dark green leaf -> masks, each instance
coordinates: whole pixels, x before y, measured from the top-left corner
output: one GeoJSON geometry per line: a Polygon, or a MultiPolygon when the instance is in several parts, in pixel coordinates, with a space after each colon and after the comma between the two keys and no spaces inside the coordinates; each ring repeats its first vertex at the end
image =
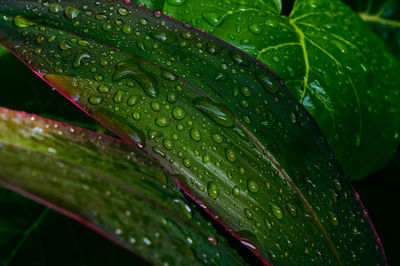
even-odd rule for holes
{"type": "Polygon", "coordinates": [[[32,115],[14,112],[0,107],[0,183],[22,194],[54,208],[86,225],[130,250],[139,254],[153,263],[191,264],[201,263],[224,264],[228,265],[241,263],[241,259],[220,238],[216,238],[216,232],[205,219],[188,204],[183,196],[153,161],[132,147],[104,136],[32,115]]]}
{"type": "Polygon", "coordinates": [[[125,139],[138,145],[162,163],[184,190],[233,233],[250,249],[264,259],[283,264],[303,264],[324,263],[347,264],[384,263],[381,247],[356,194],[347,181],[314,121],[278,78],[263,65],[246,54],[217,39],[155,12],[120,2],[99,1],[82,4],[76,1],[64,1],[41,4],[34,1],[0,1],[0,13],[7,16],[0,24],[1,42],[13,50],[43,78],[91,115],[125,139]]]}
{"type": "Polygon", "coordinates": [[[225,40],[247,52],[263,62],[281,77],[289,88],[314,117],[326,136],[330,145],[349,178],[360,179],[381,168],[390,160],[400,139],[400,110],[398,106],[400,99],[399,89],[400,83],[399,66],[386,47],[350,9],[338,0],[297,0],[289,17],[281,15],[279,10],[272,10],[266,3],[276,2],[271,0],[257,1],[219,1],[209,0],[203,1],[189,0],[180,6],[165,5],[164,11],[178,20],[182,20],[225,40]],[[210,21],[211,16],[216,23],[210,21]]]}
{"type": "Polygon", "coordinates": [[[385,42],[389,47],[393,54],[400,60],[400,2],[397,0],[343,0],[350,6],[360,15],[362,19],[370,25],[374,32],[380,36],[385,42]]]}

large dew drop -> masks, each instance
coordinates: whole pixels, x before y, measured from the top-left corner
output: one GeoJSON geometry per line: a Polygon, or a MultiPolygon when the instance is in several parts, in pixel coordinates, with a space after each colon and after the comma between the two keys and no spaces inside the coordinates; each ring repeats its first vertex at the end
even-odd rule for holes
{"type": "Polygon", "coordinates": [[[21,16],[16,16],[14,19],[14,23],[16,27],[23,28],[29,27],[34,25],[36,24],[32,22],[21,16]]]}
{"type": "Polygon", "coordinates": [[[158,95],[158,90],[151,79],[150,78],[143,70],[141,70],[139,66],[135,64],[131,64],[121,63],[117,65],[117,70],[114,74],[112,78],[115,81],[126,79],[130,78],[135,80],[140,86],[143,90],[148,96],[156,98],[158,95]]]}
{"type": "Polygon", "coordinates": [[[200,110],[207,115],[216,122],[226,127],[232,127],[234,124],[234,119],[231,114],[220,106],[214,103],[208,99],[203,97],[199,97],[194,100],[194,107],[200,110]]]}
{"type": "Polygon", "coordinates": [[[216,199],[218,198],[219,194],[219,190],[218,186],[213,182],[211,180],[208,184],[208,186],[207,190],[210,197],[215,200],[216,199]]]}

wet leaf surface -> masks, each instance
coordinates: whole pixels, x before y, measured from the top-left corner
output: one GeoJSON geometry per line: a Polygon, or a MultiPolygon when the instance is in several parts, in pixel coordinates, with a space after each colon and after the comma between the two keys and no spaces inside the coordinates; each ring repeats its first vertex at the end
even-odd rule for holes
{"type": "Polygon", "coordinates": [[[0,13],[7,15],[0,24],[1,41],[18,55],[41,77],[90,114],[127,141],[134,143],[159,161],[173,175],[182,188],[262,259],[282,264],[325,263],[348,264],[371,262],[384,263],[379,242],[359,201],[329,149],[324,138],[312,119],[278,78],[260,63],[238,50],[215,38],[165,17],[159,12],[153,12],[120,2],[100,2],[84,4],[74,1],[40,4],[30,1],[0,1],[0,13]]]}
{"type": "MultiPolygon", "coordinates": [[[[327,138],[330,145],[349,178],[353,180],[360,179],[375,171],[384,167],[394,153],[399,142],[400,110],[397,106],[400,99],[398,87],[400,86],[399,65],[386,47],[359,18],[355,13],[339,0],[297,0],[288,16],[282,15],[279,8],[273,8],[276,1],[271,0],[257,1],[204,1],[188,0],[178,6],[165,3],[164,12],[179,20],[189,23],[218,37],[247,52],[263,62],[280,76],[294,95],[301,101],[316,120],[327,138]]],[[[392,7],[396,6],[397,1],[392,1],[392,7]]]]}
{"type": "MultiPolygon", "coordinates": [[[[202,264],[207,262],[213,264],[241,264],[242,260],[217,234],[213,227],[188,203],[176,187],[153,161],[130,146],[105,136],[35,116],[0,108],[0,183],[20,193],[67,215],[116,242],[127,249],[140,255],[152,263],[202,264]]],[[[40,221],[46,213],[45,211],[35,220],[40,221]]],[[[38,222],[34,222],[32,226],[37,227],[38,222]]]]}

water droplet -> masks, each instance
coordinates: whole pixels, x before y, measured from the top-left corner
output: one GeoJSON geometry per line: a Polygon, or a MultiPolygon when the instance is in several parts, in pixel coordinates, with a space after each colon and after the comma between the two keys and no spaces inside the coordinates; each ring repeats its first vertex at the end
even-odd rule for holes
{"type": "Polygon", "coordinates": [[[232,127],[234,124],[234,118],[224,109],[206,98],[202,97],[201,97],[194,99],[194,103],[195,107],[203,112],[216,122],[226,127],[232,127]]]}
{"type": "Polygon", "coordinates": [[[136,119],[134,120],[138,121],[142,118],[141,117],[140,113],[136,112],[133,112],[132,115],[133,119],[136,119]]]}
{"type": "Polygon", "coordinates": [[[182,31],[180,34],[180,36],[184,39],[188,40],[192,40],[194,37],[192,33],[188,31],[182,31]]]}
{"type": "Polygon", "coordinates": [[[202,17],[206,22],[212,26],[216,26],[220,23],[221,17],[219,15],[212,11],[210,11],[206,10],[202,12],[202,17]]]}
{"type": "Polygon", "coordinates": [[[119,90],[115,95],[113,100],[114,100],[115,103],[121,103],[123,100],[123,96],[124,92],[121,90],[119,90]]]}
{"type": "Polygon", "coordinates": [[[294,113],[290,113],[289,116],[290,121],[294,124],[294,122],[295,124],[297,119],[295,114],[294,113]]]}
{"type": "Polygon", "coordinates": [[[14,19],[14,25],[19,28],[24,28],[29,27],[34,25],[36,24],[32,22],[25,18],[21,16],[16,16],[14,19]]]}
{"type": "Polygon", "coordinates": [[[163,127],[167,127],[170,123],[170,119],[167,117],[160,117],[155,120],[155,121],[158,126],[163,127]]]}
{"type": "Polygon", "coordinates": [[[233,149],[227,148],[225,151],[226,159],[227,157],[228,161],[232,162],[236,161],[237,158],[236,153],[233,149]]]}
{"type": "Polygon", "coordinates": [[[173,109],[172,113],[174,118],[178,120],[182,120],[186,116],[186,112],[185,111],[182,107],[178,106],[177,106],[173,109]]]}
{"type": "Polygon", "coordinates": [[[79,68],[81,65],[83,59],[87,58],[89,59],[91,57],[90,54],[84,51],[79,51],[75,60],[74,65],[75,68],[79,68]]]}
{"type": "Polygon", "coordinates": [[[269,229],[272,229],[272,224],[266,217],[264,221],[266,227],[269,229]]]}
{"type": "Polygon", "coordinates": [[[251,95],[251,90],[246,86],[241,86],[240,89],[241,94],[246,97],[252,96],[251,95]]]}
{"type": "Polygon", "coordinates": [[[71,20],[75,19],[79,14],[79,10],[74,7],[67,7],[65,10],[65,14],[68,19],[71,20]]]}
{"type": "Polygon", "coordinates": [[[161,73],[161,75],[164,79],[172,81],[175,81],[177,78],[174,74],[168,71],[163,70],[161,73]]]}
{"type": "Polygon", "coordinates": [[[212,55],[214,55],[218,54],[221,49],[222,49],[220,45],[214,42],[209,42],[207,45],[207,52],[212,55]]]}
{"type": "Polygon", "coordinates": [[[190,135],[192,139],[196,141],[200,141],[202,137],[200,130],[199,130],[196,128],[192,128],[190,132],[190,135]]]}
{"type": "Polygon", "coordinates": [[[119,8],[118,13],[123,16],[129,15],[128,14],[128,10],[124,8],[119,8]]]}
{"type": "Polygon", "coordinates": [[[172,149],[174,145],[173,146],[173,142],[168,139],[166,139],[163,141],[163,145],[167,150],[171,150],[172,149]]]}
{"type": "Polygon", "coordinates": [[[90,96],[89,99],[89,103],[93,105],[98,105],[102,102],[102,98],[95,96],[90,96]]]}
{"type": "Polygon", "coordinates": [[[258,35],[262,33],[262,31],[259,25],[257,24],[250,24],[248,28],[251,33],[258,35]]]}
{"type": "Polygon", "coordinates": [[[173,33],[162,31],[154,31],[150,34],[152,38],[161,42],[165,44],[170,44],[176,41],[176,37],[173,33]]]}
{"type": "Polygon", "coordinates": [[[141,18],[139,21],[141,25],[145,25],[144,26],[148,24],[148,20],[145,18],[141,18]]]}
{"type": "Polygon", "coordinates": [[[184,166],[188,168],[189,168],[191,164],[189,159],[188,158],[184,158],[183,161],[184,166]]]}
{"type": "Polygon", "coordinates": [[[58,13],[62,8],[62,6],[60,4],[54,3],[50,5],[49,10],[51,13],[58,13]]]}
{"type": "Polygon", "coordinates": [[[177,99],[175,93],[171,92],[170,92],[167,94],[167,98],[168,102],[173,103],[175,103],[177,99]]]}
{"type": "Polygon", "coordinates": [[[287,208],[291,216],[296,216],[297,214],[296,206],[294,204],[290,203],[288,203],[287,206],[287,208]]]}
{"type": "Polygon", "coordinates": [[[146,237],[142,237],[144,238],[142,239],[144,243],[148,246],[150,246],[152,244],[151,240],[146,237]]]}
{"type": "Polygon", "coordinates": [[[256,78],[259,82],[267,91],[271,93],[275,93],[278,89],[279,87],[272,82],[271,79],[264,74],[260,74],[256,75],[256,78]]]}
{"type": "Polygon", "coordinates": [[[271,210],[276,218],[281,219],[283,218],[283,214],[282,209],[273,203],[270,203],[270,206],[271,210]]]}
{"type": "Polygon", "coordinates": [[[59,46],[61,46],[59,47],[63,50],[67,50],[71,48],[71,46],[70,46],[64,41],[62,41],[59,46]]]}
{"type": "Polygon", "coordinates": [[[133,26],[130,24],[125,24],[123,27],[123,32],[128,35],[132,34],[133,32],[133,26]]]}
{"type": "Polygon", "coordinates": [[[211,134],[211,138],[217,143],[219,144],[223,142],[223,137],[218,134],[211,134]]]}
{"type": "Polygon", "coordinates": [[[112,25],[109,23],[104,23],[102,26],[103,30],[106,31],[111,31],[112,29],[112,25]]]}
{"type": "Polygon", "coordinates": [[[247,58],[246,59],[245,55],[238,51],[232,51],[228,54],[230,54],[230,56],[235,63],[242,66],[247,66],[249,64],[247,58]]]}
{"type": "Polygon", "coordinates": [[[261,125],[267,128],[271,128],[274,124],[276,120],[276,117],[270,112],[266,112],[266,120],[263,121],[262,120],[261,125]]]}
{"type": "Polygon", "coordinates": [[[248,209],[246,209],[248,208],[244,209],[244,212],[246,216],[248,219],[252,219],[253,217],[253,216],[252,212],[248,209]]]}
{"type": "Polygon", "coordinates": [[[209,163],[211,161],[211,157],[207,154],[205,155],[204,155],[202,159],[203,161],[203,163],[209,163]]]}
{"type": "Polygon", "coordinates": [[[128,103],[127,101],[128,106],[132,106],[136,104],[138,102],[138,98],[137,96],[133,96],[129,98],[128,103]]]}
{"type": "Polygon", "coordinates": [[[254,193],[258,192],[258,184],[252,179],[248,179],[247,182],[247,188],[250,192],[254,193]]]}
{"type": "Polygon", "coordinates": [[[142,70],[141,70],[139,66],[135,64],[131,64],[121,63],[117,65],[117,70],[114,74],[112,78],[115,82],[116,81],[129,78],[133,79],[138,82],[138,83],[145,93],[149,96],[154,98],[158,96],[158,90],[156,86],[155,86],[149,76],[142,70]]]}
{"type": "Polygon", "coordinates": [[[330,222],[331,220],[332,225],[337,226],[339,225],[339,221],[338,218],[335,213],[331,212],[329,212],[330,218],[330,222]]]}
{"type": "Polygon", "coordinates": [[[219,190],[218,186],[213,182],[211,180],[208,184],[208,186],[207,190],[210,197],[215,200],[216,199],[218,198],[219,194],[219,190]]]}
{"type": "Polygon", "coordinates": [[[233,195],[236,196],[240,195],[240,189],[236,186],[235,186],[232,191],[233,195]]]}

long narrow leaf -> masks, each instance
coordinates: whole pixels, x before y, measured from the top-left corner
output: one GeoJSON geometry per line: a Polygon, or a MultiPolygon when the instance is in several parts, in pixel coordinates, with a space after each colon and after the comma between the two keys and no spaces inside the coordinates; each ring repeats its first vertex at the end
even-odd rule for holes
{"type": "Polygon", "coordinates": [[[277,77],[262,64],[246,54],[211,36],[150,10],[120,1],[53,1],[44,3],[35,1],[2,1],[0,3],[0,15],[4,15],[0,28],[0,41],[28,64],[36,73],[92,116],[126,140],[135,143],[162,163],[184,190],[225,226],[250,249],[264,260],[284,264],[334,263],[341,265],[346,264],[385,263],[380,242],[356,194],[351,188],[319,129],[309,115],[277,77]]]}
{"type": "Polygon", "coordinates": [[[130,146],[102,135],[35,116],[0,108],[0,183],[18,192],[53,208],[79,221],[151,262],[158,264],[188,265],[209,263],[214,264],[242,264],[241,258],[219,238],[211,225],[191,206],[158,166],[149,158],[130,146]]]}

